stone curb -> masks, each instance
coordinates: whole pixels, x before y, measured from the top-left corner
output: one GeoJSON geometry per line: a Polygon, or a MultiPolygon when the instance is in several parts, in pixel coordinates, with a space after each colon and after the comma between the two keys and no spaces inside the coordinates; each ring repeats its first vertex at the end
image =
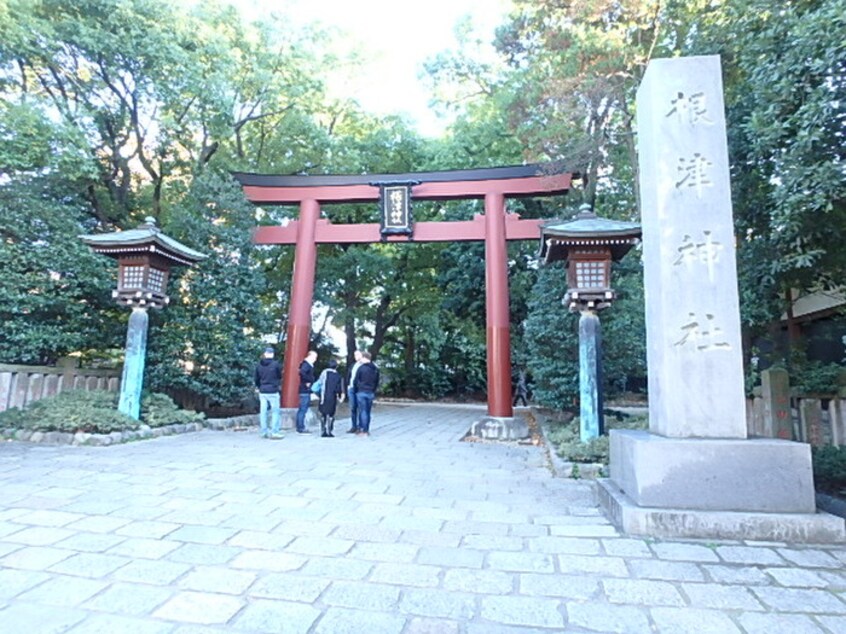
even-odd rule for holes
{"type": "Polygon", "coordinates": [[[577,463],[565,461],[558,455],[549,439],[550,432],[548,419],[538,411],[537,407],[531,407],[532,414],[537,422],[543,438],[546,452],[548,457],[553,475],[560,478],[581,479],[593,480],[607,476],[607,466],[600,463],[577,463]]]}
{"type": "Polygon", "coordinates": [[[171,435],[196,432],[206,429],[217,431],[223,431],[239,427],[256,425],[256,415],[245,415],[230,418],[210,419],[201,422],[166,425],[154,428],[142,424],[137,430],[116,431],[106,434],[79,432],[74,433],[53,431],[48,432],[9,428],[0,429],[0,440],[15,441],[49,445],[107,446],[171,435]]]}

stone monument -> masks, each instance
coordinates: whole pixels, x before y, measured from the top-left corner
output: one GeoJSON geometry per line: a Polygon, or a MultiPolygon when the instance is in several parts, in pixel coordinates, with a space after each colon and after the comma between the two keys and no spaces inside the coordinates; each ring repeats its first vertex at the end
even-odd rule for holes
{"type": "Polygon", "coordinates": [[[844,538],[844,520],[816,512],[809,445],[780,439],[747,439],[737,279],[720,59],[716,56],[652,60],[636,97],[646,305],[649,397],[649,431],[611,431],[610,479],[600,484],[600,497],[613,519],[626,533],[654,536],[805,541],[836,541],[844,538]]]}

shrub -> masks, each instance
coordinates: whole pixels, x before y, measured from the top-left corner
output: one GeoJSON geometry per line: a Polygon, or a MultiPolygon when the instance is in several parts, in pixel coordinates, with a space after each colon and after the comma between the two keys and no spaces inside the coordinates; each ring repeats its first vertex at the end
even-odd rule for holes
{"type": "Polygon", "coordinates": [[[203,414],[187,410],[180,409],[169,396],[159,393],[152,393],[144,396],[141,403],[141,418],[143,422],[151,427],[158,427],[173,424],[183,424],[199,422],[205,418],[203,414]]]}
{"type": "Polygon", "coordinates": [[[154,427],[166,425],[199,422],[204,415],[179,409],[169,396],[158,394],[149,394],[142,397],[141,421],[137,421],[117,410],[118,393],[98,390],[67,390],[55,396],[35,401],[22,409],[14,408],[0,413],[0,427],[4,427],[46,432],[53,431],[72,433],[80,432],[101,434],[138,429],[142,423],[154,427]]]}
{"type": "MultiPolygon", "coordinates": [[[[597,463],[608,464],[610,447],[608,435],[604,435],[583,443],[580,438],[580,422],[578,416],[567,423],[552,426],[548,439],[553,446],[557,454],[564,460],[577,463],[597,463]]],[[[640,416],[630,416],[614,417],[605,415],[606,431],[612,429],[646,429],[648,425],[647,418],[640,416]]]]}
{"type": "Polygon", "coordinates": [[[846,490],[846,447],[824,446],[812,449],[814,482],[817,490],[834,494],[844,494],[846,490]]]}
{"type": "Polygon", "coordinates": [[[21,409],[17,408],[0,413],[0,426],[39,431],[103,433],[137,429],[141,423],[117,411],[117,394],[104,391],[69,390],[62,392],[56,396],[36,401],[21,409]]]}

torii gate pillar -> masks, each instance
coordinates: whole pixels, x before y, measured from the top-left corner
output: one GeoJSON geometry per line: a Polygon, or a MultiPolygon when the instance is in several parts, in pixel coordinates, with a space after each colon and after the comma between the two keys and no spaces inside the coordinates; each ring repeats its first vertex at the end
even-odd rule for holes
{"type": "Polygon", "coordinates": [[[509,418],[513,416],[513,409],[511,399],[511,372],[509,294],[507,268],[507,249],[505,219],[505,199],[501,193],[488,193],[485,197],[485,252],[486,274],[486,325],[487,361],[488,415],[497,418],[509,418]]]}

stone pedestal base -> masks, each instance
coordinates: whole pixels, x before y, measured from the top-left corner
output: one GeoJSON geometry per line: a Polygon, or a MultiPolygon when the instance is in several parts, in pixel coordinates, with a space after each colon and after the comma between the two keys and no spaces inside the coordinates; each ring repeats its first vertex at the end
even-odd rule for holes
{"type": "Polygon", "coordinates": [[[629,535],[671,538],[750,540],[830,544],[846,541],[846,531],[843,519],[827,513],[773,513],[698,511],[686,509],[654,508],[636,506],[610,479],[597,480],[597,489],[599,501],[606,514],[619,530],[629,535]]]}
{"type": "MultiPolygon", "coordinates": [[[[296,418],[297,408],[281,408],[280,412],[281,422],[281,426],[283,430],[294,430],[296,426],[296,418]]],[[[306,415],[305,422],[306,428],[319,427],[319,420],[317,417],[315,406],[311,406],[306,415]]],[[[336,427],[337,425],[337,417],[336,419],[336,427]]]]}
{"type": "Polygon", "coordinates": [[[528,425],[524,419],[518,416],[506,418],[507,417],[494,417],[486,416],[486,417],[472,424],[470,429],[468,435],[480,438],[496,440],[518,440],[530,437],[528,425]]]}
{"type": "Polygon", "coordinates": [[[626,533],[670,537],[753,539],[824,542],[844,540],[845,536],[843,519],[816,512],[810,449],[807,444],[775,439],[715,439],[669,438],[642,431],[611,431],[610,479],[600,485],[600,498],[613,521],[626,533]]]}

